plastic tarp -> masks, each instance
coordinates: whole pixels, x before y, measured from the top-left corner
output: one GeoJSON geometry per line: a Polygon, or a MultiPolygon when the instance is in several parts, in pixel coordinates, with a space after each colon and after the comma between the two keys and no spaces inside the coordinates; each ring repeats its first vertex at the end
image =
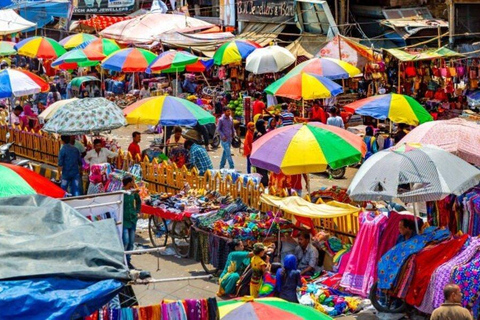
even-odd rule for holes
{"type": "MultiPolygon", "coordinates": [[[[8,6],[8,8],[17,10],[20,15],[24,18],[28,20],[36,23],[36,28],[40,28],[53,21],[54,17],[63,18],[68,18],[71,7],[71,4],[69,0],[34,0],[32,1],[12,1],[11,5],[8,6]]],[[[31,31],[35,30],[35,27],[30,27],[25,31],[31,31]]]]}
{"type": "Polygon", "coordinates": [[[355,66],[361,70],[368,62],[376,60],[373,50],[355,41],[345,37],[337,35],[331,40],[318,52],[321,57],[326,57],[338,59],[345,61],[355,66]]]}
{"type": "Polygon", "coordinates": [[[327,204],[314,204],[300,197],[296,196],[287,197],[283,198],[270,195],[262,194],[260,199],[264,203],[278,208],[287,213],[297,216],[315,219],[322,218],[336,218],[353,214],[357,214],[361,209],[350,205],[335,201],[328,202],[327,204]]]}
{"type": "Polygon", "coordinates": [[[0,10],[0,35],[6,35],[14,33],[23,31],[36,26],[36,24],[32,22],[25,19],[19,15],[12,9],[8,9],[4,10],[0,10]]]}
{"type": "Polygon", "coordinates": [[[385,51],[392,55],[397,59],[403,62],[438,59],[441,58],[447,58],[462,57],[463,55],[447,48],[438,48],[440,49],[427,50],[419,53],[409,52],[399,49],[385,49],[385,51]]]}

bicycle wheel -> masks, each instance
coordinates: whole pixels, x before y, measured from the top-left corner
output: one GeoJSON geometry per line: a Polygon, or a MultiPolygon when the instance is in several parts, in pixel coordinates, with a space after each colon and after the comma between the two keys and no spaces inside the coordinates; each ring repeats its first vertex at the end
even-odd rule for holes
{"type": "Polygon", "coordinates": [[[155,216],[149,216],[149,237],[151,242],[154,247],[159,247],[166,246],[168,238],[168,234],[167,223],[165,219],[155,216]]]}
{"type": "Polygon", "coordinates": [[[401,313],[405,311],[407,306],[405,302],[401,299],[391,296],[387,294],[383,291],[377,288],[378,282],[375,282],[372,287],[370,291],[369,298],[371,300],[372,304],[379,312],[392,313],[401,313]]]}
{"type": "MultiPolygon", "coordinates": [[[[210,251],[208,247],[208,243],[206,244],[208,249],[204,250],[203,249],[204,243],[199,239],[197,248],[200,253],[200,262],[204,270],[207,274],[218,275],[219,273],[219,269],[213,266],[210,261],[210,251]]],[[[207,240],[208,242],[208,237],[207,240]]]]}
{"type": "Polygon", "coordinates": [[[190,241],[190,232],[189,228],[190,228],[189,224],[185,221],[174,221],[172,226],[171,235],[173,246],[177,254],[182,257],[187,257],[189,253],[190,241]]]}

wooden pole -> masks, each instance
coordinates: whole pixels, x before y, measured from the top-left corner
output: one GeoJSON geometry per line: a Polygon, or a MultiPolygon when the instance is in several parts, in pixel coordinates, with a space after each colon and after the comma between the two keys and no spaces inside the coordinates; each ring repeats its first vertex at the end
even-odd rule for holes
{"type": "Polygon", "coordinates": [[[437,31],[438,37],[437,44],[438,48],[441,48],[441,29],[439,24],[437,27],[437,31]]]}
{"type": "Polygon", "coordinates": [[[451,49],[453,49],[454,40],[455,30],[455,13],[454,6],[455,6],[452,0],[450,0],[449,2],[448,0],[449,10],[449,44],[451,49]]]}
{"type": "Polygon", "coordinates": [[[401,73],[400,71],[401,67],[401,63],[402,63],[399,59],[398,64],[398,76],[397,93],[400,94],[401,92],[401,73]]]}

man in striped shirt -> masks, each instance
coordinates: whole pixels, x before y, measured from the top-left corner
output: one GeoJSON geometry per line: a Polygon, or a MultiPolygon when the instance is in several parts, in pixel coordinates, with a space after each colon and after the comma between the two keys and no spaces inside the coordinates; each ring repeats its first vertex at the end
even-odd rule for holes
{"type": "Polygon", "coordinates": [[[283,103],[281,107],[282,109],[281,116],[282,122],[282,126],[292,125],[294,122],[294,115],[288,109],[288,105],[287,103],[283,103]]]}

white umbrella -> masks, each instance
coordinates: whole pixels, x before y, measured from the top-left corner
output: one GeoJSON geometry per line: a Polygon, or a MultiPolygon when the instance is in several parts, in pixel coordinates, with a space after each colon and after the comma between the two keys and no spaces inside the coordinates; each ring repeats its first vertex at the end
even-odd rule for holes
{"type": "Polygon", "coordinates": [[[296,59],[290,51],[285,48],[276,45],[260,48],[255,50],[247,57],[246,62],[246,70],[256,74],[274,73],[279,72],[285,69],[294,63],[296,59]]]}
{"type": "Polygon", "coordinates": [[[78,98],[71,98],[73,99],[60,100],[52,104],[43,111],[38,117],[41,122],[44,122],[48,120],[62,107],[67,104],[76,100],[78,100],[78,98]]]}

